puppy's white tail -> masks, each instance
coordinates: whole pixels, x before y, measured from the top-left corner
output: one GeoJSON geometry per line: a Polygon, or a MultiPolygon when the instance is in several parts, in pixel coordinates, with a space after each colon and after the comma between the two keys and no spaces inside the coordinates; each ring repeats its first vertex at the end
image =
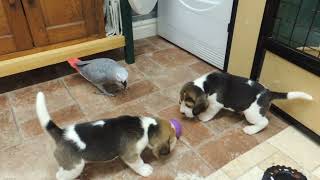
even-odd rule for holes
{"type": "Polygon", "coordinates": [[[270,92],[271,94],[271,99],[298,99],[313,100],[313,97],[312,96],[308,94],[303,92],[293,91],[291,92],[286,93],[278,92],[270,92]]]}
{"type": "Polygon", "coordinates": [[[51,118],[49,114],[46,106],[45,97],[43,93],[42,92],[38,92],[36,100],[36,110],[38,118],[42,127],[45,129],[49,122],[50,122],[51,118]]]}
{"type": "Polygon", "coordinates": [[[43,93],[42,92],[38,92],[36,100],[36,110],[38,118],[42,127],[48,131],[49,133],[56,141],[60,139],[63,133],[63,130],[58,127],[55,123],[51,121],[51,118],[49,114],[46,106],[45,97],[43,93]]]}
{"type": "Polygon", "coordinates": [[[309,100],[313,100],[313,97],[310,95],[306,93],[302,92],[288,92],[287,97],[287,99],[302,99],[309,100]]]}

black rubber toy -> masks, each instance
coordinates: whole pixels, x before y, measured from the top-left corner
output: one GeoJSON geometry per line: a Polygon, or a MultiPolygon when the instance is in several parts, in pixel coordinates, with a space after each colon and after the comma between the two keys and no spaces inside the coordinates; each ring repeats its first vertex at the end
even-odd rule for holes
{"type": "Polygon", "coordinates": [[[264,174],[262,180],[307,180],[306,176],[305,176],[301,173],[296,170],[289,167],[277,165],[278,166],[273,166],[267,169],[264,174]]]}

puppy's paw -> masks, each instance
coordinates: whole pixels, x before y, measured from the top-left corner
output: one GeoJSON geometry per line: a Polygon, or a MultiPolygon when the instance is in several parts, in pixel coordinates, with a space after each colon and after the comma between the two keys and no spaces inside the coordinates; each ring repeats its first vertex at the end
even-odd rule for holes
{"type": "Polygon", "coordinates": [[[198,117],[201,121],[206,122],[212,119],[213,117],[210,115],[204,113],[201,113],[201,115],[200,113],[198,117]]]}
{"type": "Polygon", "coordinates": [[[252,135],[258,132],[256,127],[252,126],[247,126],[243,128],[244,133],[249,134],[247,135],[252,135]]]}
{"type": "Polygon", "coordinates": [[[180,113],[183,113],[184,115],[184,110],[181,104],[179,109],[180,113]]]}
{"type": "Polygon", "coordinates": [[[139,168],[138,172],[141,176],[146,177],[152,174],[153,170],[152,166],[149,165],[149,164],[145,164],[139,168]]]}
{"type": "Polygon", "coordinates": [[[63,180],[68,178],[66,178],[67,176],[64,170],[60,167],[57,173],[56,174],[56,179],[59,180],[63,180]]]}

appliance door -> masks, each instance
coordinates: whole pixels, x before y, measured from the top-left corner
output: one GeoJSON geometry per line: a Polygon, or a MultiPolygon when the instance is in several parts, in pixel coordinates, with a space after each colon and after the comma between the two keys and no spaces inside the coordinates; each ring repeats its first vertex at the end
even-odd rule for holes
{"type": "Polygon", "coordinates": [[[192,53],[211,64],[223,70],[227,45],[228,33],[228,27],[231,16],[233,0],[159,0],[158,7],[158,34],[163,37],[172,42],[192,53]]]}

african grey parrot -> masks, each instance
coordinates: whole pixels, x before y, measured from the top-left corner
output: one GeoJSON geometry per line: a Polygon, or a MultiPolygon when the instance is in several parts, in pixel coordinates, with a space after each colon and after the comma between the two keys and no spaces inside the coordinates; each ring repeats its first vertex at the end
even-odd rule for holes
{"type": "Polygon", "coordinates": [[[102,93],[102,94],[110,96],[115,96],[111,93],[107,91],[104,87],[105,84],[115,84],[123,89],[127,88],[128,71],[123,67],[113,60],[108,58],[100,58],[86,61],[82,61],[76,58],[71,58],[67,60],[70,65],[75,69],[85,78],[90,82],[96,86],[102,93]]]}

